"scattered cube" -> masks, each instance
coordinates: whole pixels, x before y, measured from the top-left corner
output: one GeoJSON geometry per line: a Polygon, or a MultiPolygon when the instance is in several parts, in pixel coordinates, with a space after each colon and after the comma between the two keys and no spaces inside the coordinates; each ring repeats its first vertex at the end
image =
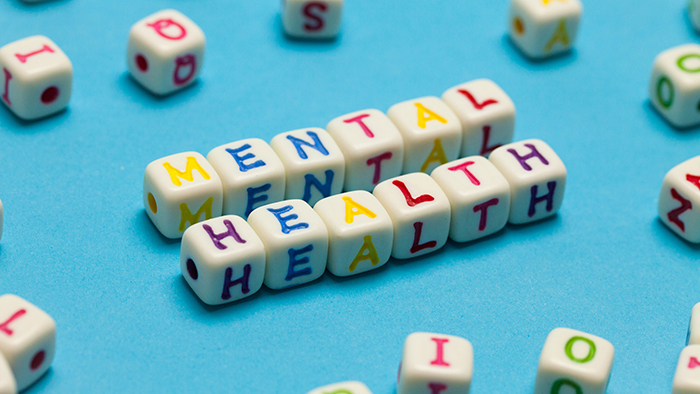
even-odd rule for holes
{"type": "Polygon", "coordinates": [[[4,356],[0,352],[0,394],[17,394],[17,389],[15,379],[11,368],[4,356]]]}
{"type": "Polygon", "coordinates": [[[207,305],[218,305],[232,302],[252,295],[260,289],[263,283],[266,262],[265,247],[256,233],[243,218],[232,215],[219,217],[195,224],[186,230],[182,239],[180,257],[181,270],[185,279],[197,296],[207,305]]]}
{"type": "Polygon", "coordinates": [[[203,64],[205,48],[205,36],[201,29],[192,21],[184,15],[176,10],[169,9],[160,11],[145,18],[133,25],[130,31],[127,50],[127,63],[132,77],[148,90],[157,95],[165,95],[184,88],[195,82],[201,70],[203,64]]]}
{"type": "Polygon", "coordinates": [[[452,109],[461,121],[463,132],[463,139],[460,157],[464,157],[476,155],[488,156],[495,149],[505,144],[512,142],[515,128],[515,106],[509,96],[496,84],[492,81],[487,79],[480,79],[459,85],[447,90],[442,96],[442,100],[452,109]]]}
{"type": "Polygon", "coordinates": [[[665,176],[662,185],[658,205],[659,216],[663,223],[678,235],[689,242],[700,243],[700,155],[678,165],[669,171],[665,176]]]}
{"type": "Polygon", "coordinates": [[[378,268],[384,265],[390,259],[393,241],[393,228],[392,219],[379,201],[369,192],[361,190],[328,197],[318,202],[314,208],[326,225],[329,237],[328,270],[336,276],[350,276],[378,268]]]}
{"type": "Polygon", "coordinates": [[[526,55],[534,59],[549,57],[569,50],[575,41],[583,7],[580,0],[511,0],[509,21],[510,25],[509,30],[510,37],[517,47],[526,55]]]}
{"type": "Polygon", "coordinates": [[[0,48],[0,79],[1,101],[17,116],[26,120],[38,119],[58,112],[67,107],[71,97],[73,74],[73,68],[70,60],[60,48],[47,37],[38,35],[25,38],[6,45],[0,48]]]}
{"type": "Polygon", "coordinates": [[[511,198],[509,222],[513,224],[522,224],[537,221],[556,214],[563,202],[567,171],[562,161],[550,146],[541,140],[531,139],[505,145],[497,149],[490,155],[489,159],[501,173],[510,184],[511,198]]]}
{"type": "Polygon", "coordinates": [[[459,157],[462,141],[462,126],[459,119],[444,101],[438,98],[430,96],[402,102],[394,105],[388,110],[387,114],[401,133],[404,141],[404,158],[403,173],[423,172],[428,174],[437,167],[459,157]]]}
{"type": "Polygon", "coordinates": [[[24,390],[39,379],[49,368],[54,356],[56,341],[56,323],[47,313],[25,300],[15,295],[5,294],[0,297],[0,353],[2,353],[12,369],[18,391],[24,390]]]}
{"type": "Polygon", "coordinates": [[[493,234],[505,227],[509,217],[511,192],[509,183],[493,164],[483,156],[472,156],[442,165],[433,171],[431,176],[445,193],[450,202],[451,210],[450,232],[449,237],[456,242],[467,242],[493,234]]]}
{"type": "Polygon", "coordinates": [[[692,24],[696,31],[700,32],[700,0],[689,0],[687,10],[692,24]]]}
{"type": "Polygon", "coordinates": [[[398,379],[397,394],[426,394],[430,393],[451,394],[468,394],[473,374],[473,348],[469,341],[460,337],[448,335],[419,332],[410,334],[405,341],[398,379]]]}
{"type": "Polygon", "coordinates": [[[387,179],[401,175],[403,166],[404,150],[403,138],[397,128],[385,114],[375,109],[368,109],[341,116],[331,121],[326,128],[340,148],[345,158],[345,191],[361,190],[372,191],[377,184],[387,179]]]}
{"type": "Polygon", "coordinates": [[[655,59],[649,88],[650,100],[659,113],[672,125],[679,128],[695,126],[700,124],[700,102],[698,98],[700,94],[700,44],[685,44],[661,52],[655,59]]]}
{"type": "Polygon", "coordinates": [[[271,141],[271,146],[282,162],[286,170],[286,186],[285,199],[302,199],[312,206],[321,199],[342,192],[345,173],[345,160],[342,152],[334,140],[324,129],[316,128],[308,128],[278,134],[271,141]]]}
{"type": "Polygon", "coordinates": [[[329,240],[328,231],[324,222],[314,210],[305,202],[301,200],[288,200],[262,206],[253,211],[249,217],[248,222],[260,237],[264,245],[267,258],[267,263],[264,282],[267,287],[273,289],[283,289],[310,282],[320,277],[325,272],[328,256],[329,240]]]}
{"type": "Polygon", "coordinates": [[[377,185],[373,193],[387,211],[394,225],[394,241],[392,251],[392,257],[399,259],[406,259],[423,255],[440,249],[446,242],[449,233],[451,212],[450,203],[444,192],[429,175],[422,173],[413,173],[387,180],[377,185]]]}
{"type": "Polygon", "coordinates": [[[196,152],[184,152],[159,159],[152,162],[146,168],[144,179],[143,199],[147,214],[156,227],[165,237],[173,239],[181,238],[185,230],[190,226],[201,221],[222,215],[223,190],[221,181],[217,173],[214,169],[202,155],[196,152]]]}
{"type": "Polygon", "coordinates": [[[700,394],[700,345],[691,345],[684,348],[681,353],[679,359],[673,381],[672,394],[700,394]]]}
{"type": "Polygon", "coordinates": [[[556,328],[548,335],[540,357],[535,385],[534,394],[546,394],[563,392],[567,389],[573,393],[600,394],[605,394],[610,376],[614,358],[614,349],[612,344],[605,339],[579,331],[566,328],[556,328]]]}
{"type": "Polygon", "coordinates": [[[687,337],[687,345],[700,345],[700,303],[697,303],[692,309],[690,322],[687,337]]]}
{"type": "Polygon", "coordinates": [[[349,381],[347,382],[337,383],[317,388],[307,393],[308,394],[372,394],[368,387],[363,383],[356,381],[349,381]]]}
{"type": "Polygon", "coordinates": [[[337,35],[340,28],[343,4],[344,0],[283,0],[282,21],[284,29],[287,35],[295,38],[312,39],[329,39],[333,38],[337,35]]]}
{"type": "Polygon", "coordinates": [[[256,138],[252,138],[220,146],[210,151],[207,156],[208,161],[220,176],[223,187],[223,215],[236,215],[246,218],[253,210],[259,206],[283,200],[285,191],[285,169],[281,161],[269,145],[263,140],[256,138]]]}

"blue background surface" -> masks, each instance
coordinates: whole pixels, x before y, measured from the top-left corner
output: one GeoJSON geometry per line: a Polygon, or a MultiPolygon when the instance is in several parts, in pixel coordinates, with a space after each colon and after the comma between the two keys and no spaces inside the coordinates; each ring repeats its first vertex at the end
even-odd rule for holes
{"type": "Polygon", "coordinates": [[[46,310],[58,323],[58,350],[50,372],[27,392],[167,392],[303,393],[317,386],[347,379],[363,380],[376,394],[392,393],[404,338],[416,330],[462,335],[475,345],[475,366],[472,393],[532,393],[539,353],[549,331],[561,325],[600,335],[613,343],[617,352],[608,393],[669,393],[676,362],[684,343],[691,307],[700,300],[700,248],[681,241],[656,219],[656,204],[663,175],[673,166],[700,153],[700,130],[676,131],[649,107],[647,85],[653,58],[666,48],[699,40],[686,18],[683,0],[587,1],[576,49],[565,56],[536,64],[524,59],[505,38],[507,1],[445,0],[349,0],[344,11],[342,33],[335,42],[292,42],[282,35],[279,1],[126,0],[120,1],[59,0],[33,5],[7,0],[0,2],[0,44],[35,34],[48,35],[66,52],[74,64],[74,93],[68,112],[27,124],[0,108],[0,196],[5,206],[5,231],[0,247],[0,293],[16,293],[46,310]],[[179,270],[179,243],[162,238],[144,213],[141,194],[144,168],[151,160],[191,149],[205,154],[218,145],[254,136],[269,140],[277,133],[302,127],[323,126],[334,117],[367,107],[385,110],[398,101],[441,93],[453,85],[481,77],[494,79],[517,105],[516,139],[543,138],[557,151],[569,170],[564,206],[556,218],[527,226],[510,226],[493,237],[465,245],[451,243],[435,254],[404,262],[392,260],[380,270],[342,280],[327,274],[310,285],[279,292],[265,289],[246,300],[221,308],[204,307],[190,291],[179,270]],[[180,10],[201,26],[207,37],[207,55],[199,84],[167,98],[155,98],[130,80],[124,60],[129,26],[145,16],[169,6],[180,10]]]}

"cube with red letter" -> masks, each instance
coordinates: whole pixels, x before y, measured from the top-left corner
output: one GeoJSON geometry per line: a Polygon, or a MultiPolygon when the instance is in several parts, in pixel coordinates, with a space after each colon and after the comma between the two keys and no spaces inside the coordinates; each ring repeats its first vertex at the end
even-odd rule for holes
{"type": "Polygon", "coordinates": [[[431,393],[450,394],[468,394],[470,388],[473,372],[473,349],[471,343],[465,339],[457,336],[419,332],[409,335],[405,341],[399,374],[397,394],[427,394],[431,393]]]}
{"type": "Polygon", "coordinates": [[[335,37],[338,33],[340,27],[343,4],[344,0],[284,0],[283,5],[282,20],[285,32],[290,36],[295,38],[326,39],[335,37]]]}
{"type": "Polygon", "coordinates": [[[672,394],[695,394],[700,393],[700,345],[690,345],[683,349],[680,355],[673,381],[672,394]]]}
{"type": "Polygon", "coordinates": [[[495,149],[505,144],[512,142],[515,128],[515,107],[513,102],[507,94],[493,81],[486,79],[479,79],[462,84],[449,89],[443,93],[442,98],[455,113],[462,123],[463,135],[461,157],[476,155],[488,156],[495,149]]]}
{"type": "Polygon", "coordinates": [[[201,70],[204,58],[205,46],[205,36],[201,29],[192,21],[180,12],[171,9],[158,12],[147,17],[133,25],[130,31],[127,50],[127,63],[132,77],[152,93],[160,95],[166,95],[190,85],[196,80],[201,70]]]}
{"type": "Polygon", "coordinates": [[[56,331],[55,321],[46,313],[27,301],[15,295],[7,294],[0,296],[0,351],[7,360],[14,374],[18,390],[23,390],[35,382],[48,370],[55,353],[56,331]]]}
{"type": "Polygon", "coordinates": [[[683,239],[693,243],[700,243],[700,155],[678,165],[669,171],[664,178],[661,189],[658,205],[659,216],[663,223],[683,239]]]}
{"type": "Polygon", "coordinates": [[[54,42],[44,36],[31,36],[3,46],[0,51],[0,101],[16,115],[22,119],[29,120],[44,117],[60,111],[67,107],[71,97],[73,73],[72,65],[69,59],[54,42]]]}

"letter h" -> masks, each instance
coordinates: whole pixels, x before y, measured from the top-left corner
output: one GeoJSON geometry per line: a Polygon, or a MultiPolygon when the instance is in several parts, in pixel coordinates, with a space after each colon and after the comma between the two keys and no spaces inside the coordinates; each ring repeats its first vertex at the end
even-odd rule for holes
{"type": "Polygon", "coordinates": [[[241,244],[245,244],[247,241],[243,240],[237,232],[235,228],[232,223],[228,220],[224,220],[224,224],[228,230],[218,234],[214,233],[213,229],[209,225],[205,224],[202,225],[203,228],[207,233],[216,247],[221,250],[227,249],[227,246],[220,242],[222,240],[228,237],[232,237],[235,241],[241,244]]]}
{"type": "Polygon", "coordinates": [[[506,150],[513,155],[523,168],[527,171],[531,171],[532,167],[526,161],[532,158],[537,158],[545,165],[549,165],[549,163],[545,157],[541,155],[535,146],[531,144],[525,144],[523,145],[531,150],[531,152],[525,156],[521,156],[513,149],[506,150]]]}
{"type": "Polygon", "coordinates": [[[528,217],[533,217],[536,212],[536,205],[541,202],[546,201],[546,209],[549,213],[553,208],[553,202],[557,181],[552,181],[547,183],[548,190],[547,194],[541,196],[537,196],[538,189],[538,185],[532,186],[530,191],[531,197],[528,212],[528,217]]]}

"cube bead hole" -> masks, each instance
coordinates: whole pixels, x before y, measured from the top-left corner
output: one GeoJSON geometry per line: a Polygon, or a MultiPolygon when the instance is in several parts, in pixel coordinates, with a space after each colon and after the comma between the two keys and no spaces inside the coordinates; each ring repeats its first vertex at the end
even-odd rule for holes
{"type": "Polygon", "coordinates": [[[54,102],[58,97],[60,92],[58,88],[54,86],[52,86],[43,91],[41,98],[42,103],[46,104],[50,104],[54,102]]]}
{"type": "Polygon", "coordinates": [[[45,350],[41,350],[35,354],[31,361],[30,366],[31,370],[37,370],[43,363],[45,359],[45,350]]]}
{"type": "Polygon", "coordinates": [[[188,259],[187,262],[186,268],[189,275],[193,280],[197,280],[198,278],[198,271],[196,265],[192,259],[188,259]]]}
{"type": "Polygon", "coordinates": [[[148,203],[151,210],[153,214],[157,214],[157,203],[152,193],[149,193],[148,196],[148,203]]]}
{"type": "Polygon", "coordinates": [[[523,22],[520,18],[516,17],[513,23],[515,31],[518,35],[523,35],[525,31],[525,27],[523,22]]]}
{"type": "Polygon", "coordinates": [[[146,58],[141,54],[137,54],[135,58],[135,62],[139,70],[144,73],[148,71],[148,62],[146,58]]]}

